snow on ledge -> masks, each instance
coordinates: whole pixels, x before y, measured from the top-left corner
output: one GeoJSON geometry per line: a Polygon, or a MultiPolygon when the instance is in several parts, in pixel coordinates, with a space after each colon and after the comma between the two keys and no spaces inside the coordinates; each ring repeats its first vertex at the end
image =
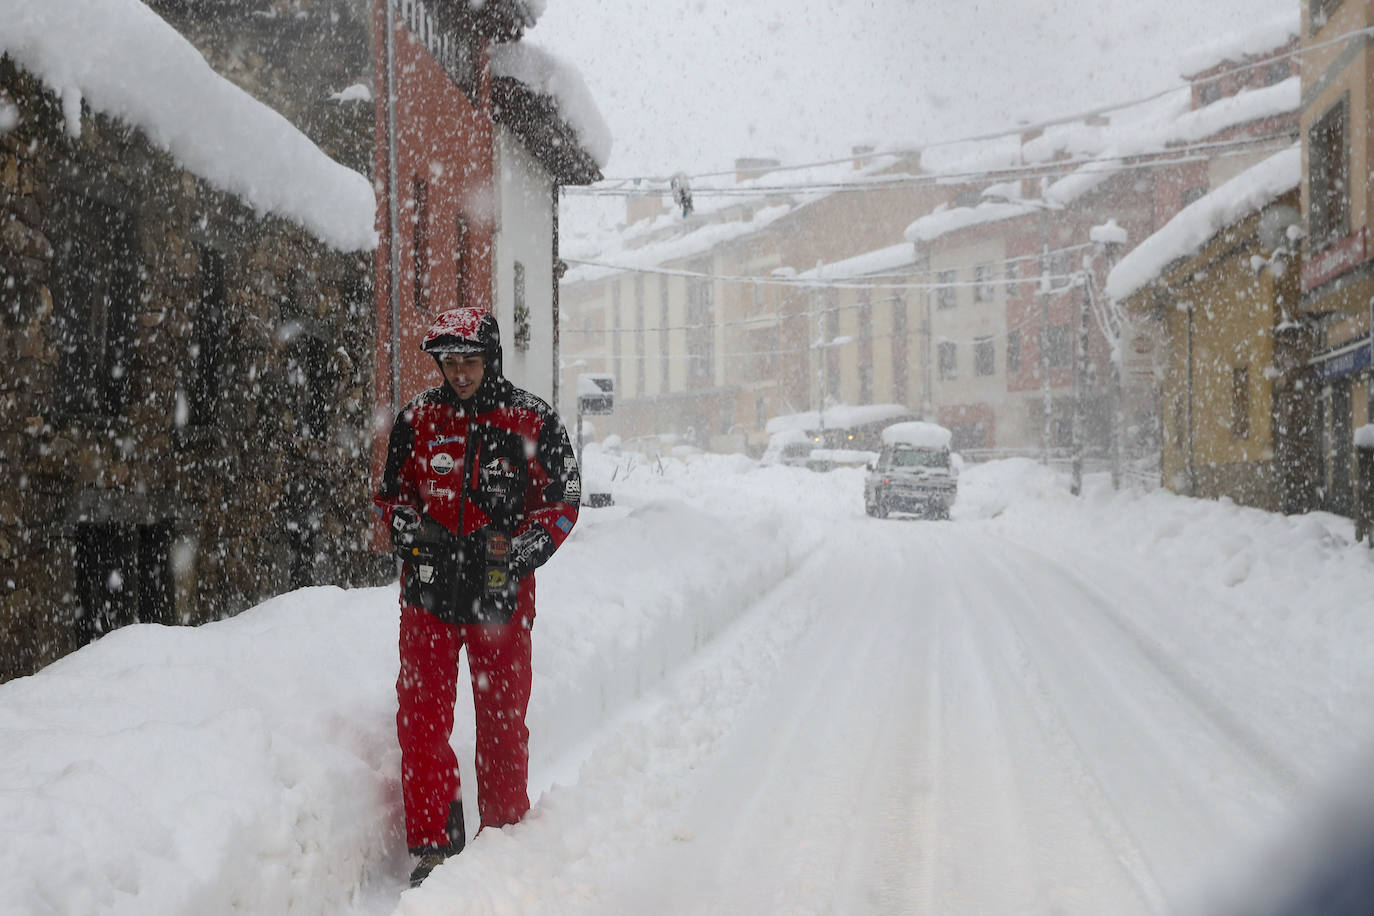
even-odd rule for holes
{"type": "Polygon", "coordinates": [[[0,49],[61,97],[70,132],[80,133],[79,104],[83,99],[95,110],[139,128],[154,145],[170,153],[179,164],[217,188],[237,196],[260,214],[273,214],[297,223],[322,241],[341,251],[370,250],[376,246],[374,193],[367,178],[329,158],[285,118],[217,74],[189,42],[139,0],[0,0],[0,49]]]}
{"type": "Polygon", "coordinates": [[[1301,179],[1301,147],[1296,145],[1272,156],[1227,182],[1183,209],[1161,228],[1123,258],[1108,275],[1105,292],[1115,301],[1123,301],[1155,279],[1175,260],[1198,251],[1210,238],[1223,228],[1258,210],[1298,185],[1301,179]]]}
{"type": "Polygon", "coordinates": [[[1356,429],[1354,433],[1354,444],[1357,448],[1374,449],[1374,424],[1366,424],[1356,429]]]}

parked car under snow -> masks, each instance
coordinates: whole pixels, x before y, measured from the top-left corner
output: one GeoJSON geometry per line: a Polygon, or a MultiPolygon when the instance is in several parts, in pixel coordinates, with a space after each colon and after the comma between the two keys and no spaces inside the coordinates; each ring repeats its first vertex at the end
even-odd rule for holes
{"type": "Polygon", "coordinates": [[[957,494],[958,460],[950,451],[951,431],[934,423],[915,421],[894,424],[882,430],[883,447],[865,476],[864,501],[867,515],[883,518],[894,512],[910,513],[929,518],[946,519],[957,494]]]}

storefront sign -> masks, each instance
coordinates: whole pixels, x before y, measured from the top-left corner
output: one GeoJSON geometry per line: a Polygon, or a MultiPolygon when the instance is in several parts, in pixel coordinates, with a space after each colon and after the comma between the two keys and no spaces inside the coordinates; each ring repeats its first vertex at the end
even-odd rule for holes
{"type": "Polygon", "coordinates": [[[1371,367],[1371,346],[1369,340],[1362,340],[1357,343],[1348,345],[1332,353],[1314,358],[1313,363],[1320,378],[1326,381],[1371,367]]]}
{"type": "Polygon", "coordinates": [[[1367,255],[1366,236],[1366,227],[1362,227],[1359,231],[1332,245],[1303,263],[1301,277],[1304,292],[1313,289],[1353,269],[1365,261],[1367,255]]]}

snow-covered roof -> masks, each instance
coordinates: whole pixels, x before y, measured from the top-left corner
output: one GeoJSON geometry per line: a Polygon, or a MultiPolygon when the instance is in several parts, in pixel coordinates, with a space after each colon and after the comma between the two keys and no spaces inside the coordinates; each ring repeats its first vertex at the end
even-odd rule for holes
{"type": "Polygon", "coordinates": [[[580,143],[598,166],[604,168],[610,157],[613,142],[610,130],[581,75],[574,66],[526,38],[520,41],[498,44],[491,49],[492,76],[514,79],[536,93],[553,99],[561,115],[577,133],[580,143]]]}
{"type": "MultiPolygon", "coordinates": [[[[736,182],[729,195],[703,195],[696,197],[690,222],[675,211],[626,227],[615,221],[589,237],[570,236],[560,250],[568,262],[585,259],[638,268],[654,266],[704,253],[722,242],[748,235],[850,186],[873,182],[888,182],[904,176],[893,172],[902,158],[892,154],[874,154],[856,168],[851,162],[835,163],[788,171],[785,181],[770,173],[736,182]],[[779,184],[819,189],[793,192],[778,192],[779,184]]],[[[564,285],[599,279],[618,271],[608,268],[585,266],[567,272],[564,285]]]]}
{"type": "Polygon", "coordinates": [[[1301,4],[1289,4],[1284,12],[1255,23],[1251,28],[1213,38],[1187,51],[1181,59],[1179,73],[1189,76],[1209,70],[1223,63],[1238,62],[1269,52],[1281,47],[1301,33],[1301,4]]]}
{"type": "Polygon", "coordinates": [[[904,242],[833,262],[823,264],[815,268],[797,274],[797,278],[803,280],[813,279],[836,280],[859,278],[901,269],[912,265],[916,259],[915,250],[910,243],[904,242]]]}
{"type": "MultiPolygon", "coordinates": [[[[690,257],[708,251],[717,245],[754,233],[791,212],[792,207],[787,204],[764,208],[753,213],[750,219],[716,223],[707,223],[692,232],[639,247],[608,253],[604,257],[617,266],[583,265],[568,271],[562,281],[565,285],[596,280],[621,272],[623,267],[629,269],[653,267],[690,257]]],[[[566,260],[577,260],[570,256],[566,260]]]]}
{"type": "Polygon", "coordinates": [[[375,248],[375,195],[367,178],[328,157],[284,117],[217,74],[189,42],[139,0],[0,0],[0,48],[61,98],[69,132],[79,134],[82,100],[95,110],[140,129],[154,145],[169,152],[178,163],[213,186],[238,197],[259,213],[279,215],[300,225],[326,243],[345,252],[375,248]]]}
{"type": "Polygon", "coordinates": [[[931,213],[917,219],[907,226],[904,235],[907,241],[918,244],[932,241],[954,231],[1036,213],[1042,208],[1027,202],[1001,202],[985,201],[972,207],[950,207],[943,205],[931,213]]]}
{"type": "Polygon", "coordinates": [[[1144,240],[1114,267],[1107,278],[1106,292],[1113,300],[1122,301],[1155,279],[1174,261],[1199,251],[1217,232],[1256,211],[1298,186],[1301,179],[1301,147],[1295,145],[1266,159],[1184,208],[1159,230],[1144,240]]]}
{"type": "MultiPolygon", "coordinates": [[[[845,428],[874,423],[905,416],[911,416],[913,412],[907,407],[897,404],[877,404],[873,405],[837,405],[824,409],[824,426],[828,428],[845,428]]],[[[775,416],[767,421],[765,429],[770,435],[790,429],[815,430],[821,427],[821,415],[816,411],[806,411],[793,414],[775,416]]]]}
{"type": "Polygon", "coordinates": [[[952,439],[952,431],[937,424],[920,421],[909,421],[895,424],[884,429],[882,433],[883,442],[888,445],[902,444],[917,448],[941,449],[948,448],[952,439]]]}

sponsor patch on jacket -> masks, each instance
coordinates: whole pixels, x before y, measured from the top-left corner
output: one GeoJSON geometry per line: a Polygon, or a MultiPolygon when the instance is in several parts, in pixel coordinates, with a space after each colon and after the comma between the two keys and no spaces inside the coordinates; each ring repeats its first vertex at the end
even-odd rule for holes
{"type": "Polygon", "coordinates": [[[486,571],[486,587],[490,590],[497,590],[505,588],[508,582],[508,574],[503,568],[495,567],[489,567],[486,571]]]}
{"type": "Polygon", "coordinates": [[[510,538],[503,534],[492,534],[486,538],[486,558],[488,562],[501,561],[509,555],[511,544],[510,538]]]}
{"type": "Polygon", "coordinates": [[[570,502],[576,502],[580,501],[581,495],[580,479],[574,478],[567,481],[564,488],[564,499],[570,502]]]}
{"type": "Polygon", "coordinates": [[[446,474],[451,472],[455,465],[455,460],[453,456],[446,452],[441,452],[432,456],[430,463],[431,469],[438,474],[446,474]]]}
{"type": "Polygon", "coordinates": [[[454,435],[456,436],[441,437],[435,439],[430,442],[430,447],[437,447],[448,444],[462,441],[463,437],[454,435]]]}
{"type": "Polygon", "coordinates": [[[566,534],[570,531],[574,524],[566,516],[560,516],[555,523],[558,528],[566,534]]]}
{"type": "Polygon", "coordinates": [[[514,480],[516,473],[513,463],[504,457],[497,457],[482,467],[482,477],[487,483],[498,486],[514,480]]]}

